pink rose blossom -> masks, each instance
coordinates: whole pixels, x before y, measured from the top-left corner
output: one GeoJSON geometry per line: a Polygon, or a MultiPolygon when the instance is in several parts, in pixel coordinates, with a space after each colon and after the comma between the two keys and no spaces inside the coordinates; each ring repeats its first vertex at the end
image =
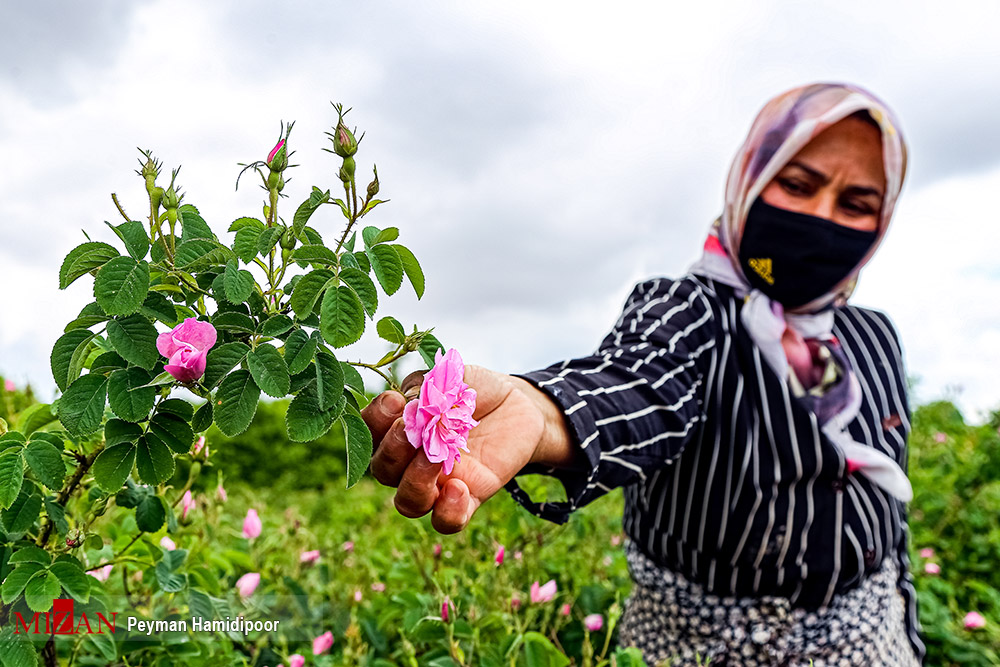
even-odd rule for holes
{"type": "Polygon", "coordinates": [[[435,543],[433,549],[433,554],[435,558],[439,558],[441,556],[442,550],[442,545],[439,543],[435,543]]]}
{"type": "Polygon", "coordinates": [[[374,582],[370,585],[372,590],[378,592],[384,592],[386,587],[383,582],[374,582]]]}
{"type": "Polygon", "coordinates": [[[159,542],[160,546],[169,551],[172,551],[176,549],[176,543],[167,536],[163,536],[159,542]]]}
{"type": "Polygon", "coordinates": [[[919,553],[920,557],[926,559],[933,558],[934,554],[933,548],[922,548],[919,553]]]}
{"type": "Polygon", "coordinates": [[[975,611],[971,611],[964,617],[964,624],[966,629],[978,629],[984,627],[986,623],[986,619],[982,615],[975,611]]]}
{"type": "Polygon", "coordinates": [[[352,552],[354,548],[354,542],[352,541],[345,541],[342,546],[342,549],[346,552],[352,552]]]}
{"type": "Polygon", "coordinates": [[[15,383],[9,379],[4,379],[4,386],[5,392],[10,393],[15,392],[17,388],[15,383]]]}
{"type": "Polygon", "coordinates": [[[935,563],[927,562],[924,566],[924,573],[932,575],[936,575],[940,574],[940,566],[935,563]]]}
{"type": "Polygon", "coordinates": [[[300,555],[300,563],[313,563],[320,558],[320,550],[310,550],[308,551],[303,551],[300,555]]]}
{"type": "Polygon", "coordinates": [[[285,139],[281,139],[275,146],[268,155],[266,162],[269,164],[273,161],[278,152],[282,147],[285,143],[285,139]]]}
{"type": "Polygon", "coordinates": [[[328,631],[316,637],[313,641],[313,655],[319,655],[328,652],[333,645],[334,641],[332,634],[332,632],[328,631]]]}
{"type": "Polygon", "coordinates": [[[594,632],[599,631],[603,626],[603,616],[600,614],[590,614],[584,618],[584,625],[589,631],[594,632]]]}
{"type": "Polygon", "coordinates": [[[571,612],[571,605],[568,603],[566,603],[562,606],[560,614],[564,616],[569,616],[571,612]]]}
{"type": "Polygon", "coordinates": [[[199,321],[195,318],[187,318],[170,332],[161,333],[157,338],[156,345],[159,352],[169,360],[164,369],[180,382],[189,383],[201,378],[205,371],[208,351],[217,342],[217,331],[211,323],[199,321]]]}
{"type": "Polygon", "coordinates": [[[248,539],[253,539],[259,536],[262,530],[262,523],[256,510],[251,508],[248,511],[243,524],[243,535],[248,539]]]}
{"type": "Polygon", "coordinates": [[[450,601],[449,596],[446,595],[442,603],[441,612],[441,617],[444,622],[449,622],[449,611],[450,601]]]}
{"type": "Polygon", "coordinates": [[[554,597],[557,590],[557,586],[555,580],[550,580],[545,584],[540,587],[537,581],[533,582],[530,589],[530,599],[532,603],[539,603],[551,601],[554,597]]]}
{"type": "Polygon", "coordinates": [[[472,417],[475,408],[476,391],[463,381],[464,365],[459,352],[453,348],[443,355],[439,348],[435,354],[435,365],[424,376],[420,389],[418,400],[407,402],[403,414],[406,434],[409,441],[415,448],[423,448],[428,460],[433,463],[444,462],[443,471],[445,475],[450,475],[455,464],[460,461],[460,449],[468,452],[467,441],[468,432],[480,423],[472,417]]]}
{"type": "Polygon", "coordinates": [[[940,444],[946,442],[948,438],[946,434],[942,432],[936,432],[934,436],[934,441],[940,444]]]}
{"type": "Polygon", "coordinates": [[[249,597],[256,589],[260,583],[261,575],[255,572],[256,573],[246,573],[237,580],[236,585],[239,595],[243,598],[249,597]]]}
{"type": "Polygon", "coordinates": [[[616,546],[620,545],[622,540],[622,536],[619,534],[615,534],[610,538],[610,542],[612,546],[616,546]]]}
{"type": "Polygon", "coordinates": [[[288,657],[289,667],[303,667],[305,664],[305,658],[300,654],[293,654],[288,657]]]}
{"type": "Polygon", "coordinates": [[[496,566],[501,565],[503,561],[505,553],[505,547],[502,545],[500,545],[497,550],[495,557],[495,562],[496,566]]]}
{"type": "Polygon", "coordinates": [[[518,550],[514,552],[514,558],[519,561],[522,560],[522,551],[518,550]]]}
{"type": "Polygon", "coordinates": [[[218,499],[222,502],[226,502],[228,499],[228,495],[222,484],[223,483],[219,483],[216,490],[216,495],[218,499]]]}
{"type": "MultiPolygon", "coordinates": [[[[206,442],[205,436],[200,436],[195,443],[193,449],[193,453],[196,457],[200,453],[206,442]]],[[[208,453],[206,449],[206,457],[207,459],[208,453]]]]}
{"type": "Polygon", "coordinates": [[[360,589],[356,589],[353,596],[355,601],[357,602],[361,602],[363,598],[363,597],[362,593],[360,589]]]}
{"type": "Polygon", "coordinates": [[[516,611],[520,607],[521,603],[520,599],[515,597],[512,597],[510,605],[512,609],[516,611]]]}
{"type": "Polygon", "coordinates": [[[186,518],[190,510],[194,508],[195,503],[191,492],[189,488],[184,494],[182,500],[182,520],[186,518]]]}
{"type": "Polygon", "coordinates": [[[98,580],[103,582],[108,580],[112,571],[113,565],[110,564],[96,569],[87,571],[87,574],[89,574],[98,580]]]}

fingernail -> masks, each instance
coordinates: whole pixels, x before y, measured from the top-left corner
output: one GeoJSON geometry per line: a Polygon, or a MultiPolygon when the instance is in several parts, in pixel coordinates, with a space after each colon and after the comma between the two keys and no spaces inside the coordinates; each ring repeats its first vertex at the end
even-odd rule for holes
{"type": "Polygon", "coordinates": [[[459,502],[463,495],[460,489],[453,485],[450,485],[446,490],[446,497],[448,501],[455,502],[459,502]]]}
{"type": "Polygon", "coordinates": [[[392,391],[383,396],[380,402],[380,407],[383,413],[387,415],[394,415],[402,411],[403,407],[402,398],[397,392],[392,391]]]}

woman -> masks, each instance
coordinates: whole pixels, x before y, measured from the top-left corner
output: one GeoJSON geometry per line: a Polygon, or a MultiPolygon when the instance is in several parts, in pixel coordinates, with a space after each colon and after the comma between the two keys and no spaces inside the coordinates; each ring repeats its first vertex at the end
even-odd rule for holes
{"type": "MultiPolygon", "coordinates": [[[[395,507],[408,518],[433,512],[433,526],[443,534],[462,530],[480,504],[504,486],[527,510],[555,522],[617,486],[624,486],[626,551],[634,586],[619,627],[621,643],[639,646],[649,663],[672,657],[676,666],[710,658],[713,665],[918,665],[924,655],[908,558],[905,503],[912,496],[906,474],[909,415],[899,341],[885,314],[846,305],[858,275],[884,238],[906,170],[906,147],[889,110],[874,96],[852,85],[814,84],[789,91],[771,100],[759,114],[730,169],[723,214],[711,227],[702,258],[681,279],[651,279],[635,286],[616,325],[593,355],[510,376],[467,365],[465,381],[477,391],[477,427],[470,432],[469,452],[447,477],[408,443],[400,416],[406,399],[395,391],[382,394],[363,412],[377,444],[371,471],[382,483],[398,487],[395,507]],[[533,503],[516,483],[517,474],[552,474],[566,486],[567,502],[533,503]]],[[[421,372],[403,382],[407,398],[420,385],[421,372]]]]}

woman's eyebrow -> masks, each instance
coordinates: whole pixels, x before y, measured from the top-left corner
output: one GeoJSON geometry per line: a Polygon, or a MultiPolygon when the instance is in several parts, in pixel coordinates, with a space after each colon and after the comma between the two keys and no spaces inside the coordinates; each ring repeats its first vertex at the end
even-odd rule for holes
{"type": "MultiPolygon", "coordinates": [[[[805,172],[809,177],[818,181],[824,185],[829,181],[828,177],[823,173],[796,160],[787,163],[785,167],[795,167],[805,172]]],[[[862,196],[873,195],[881,199],[883,195],[879,189],[867,186],[853,185],[846,189],[851,195],[862,196]]]]}

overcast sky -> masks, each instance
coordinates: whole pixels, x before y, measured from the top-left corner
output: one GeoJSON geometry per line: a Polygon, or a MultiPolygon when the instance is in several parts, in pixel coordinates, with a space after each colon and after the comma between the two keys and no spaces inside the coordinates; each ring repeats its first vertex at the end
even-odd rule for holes
{"type": "MultiPolygon", "coordinates": [[[[617,318],[633,283],[654,276],[679,277],[697,256],[709,224],[721,210],[725,173],[756,112],[771,96],[790,87],[818,80],[851,81],[871,89],[895,109],[910,147],[910,169],[888,238],[864,272],[852,303],[888,311],[901,333],[908,372],[920,378],[915,401],[955,398],[973,421],[1000,405],[1000,219],[994,199],[1000,188],[1000,39],[999,2],[794,2],[615,3],[510,1],[499,3],[102,1],[1,3],[5,31],[0,50],[0,374],[53,395],[47,355],[63,327],[92,297],[90,279],[58,291],[57,271],[66,252],[86,239],[114,241],[103,222],[119,220],[109,194],[115,191],[132,217],[141,218],[146,194],[136,169],[137,147],[151,148],[170,169],[183,163],[179,183],[219,236],[237,216],[260,215],[261,192],[250,178],[235,192],[237,164],[263,158],[275,142],[281,121],[296,120],[290,144],[296,153],[283,211],[288,217],[312,186],[338,187],[336,158],[320,150],[336,117],[331,100],[354,108],[347,120],[366,134],[357,157],[363,183],[376,162],[387,204],[366,218],[368,225],[397,226],[427,275],[426,295],[419,303],[408,285],[379,306],[407,326],[431,327],[447,347],[458,347],[465,360],[505,372],[522,372],[593,352],[617,318]]],[[[372,330],[343,357],[369,360],[384,349],[372,330]]],[[[328,206],[313,221],[329,238],[342,229],[340,214],[328,206]]]]}

